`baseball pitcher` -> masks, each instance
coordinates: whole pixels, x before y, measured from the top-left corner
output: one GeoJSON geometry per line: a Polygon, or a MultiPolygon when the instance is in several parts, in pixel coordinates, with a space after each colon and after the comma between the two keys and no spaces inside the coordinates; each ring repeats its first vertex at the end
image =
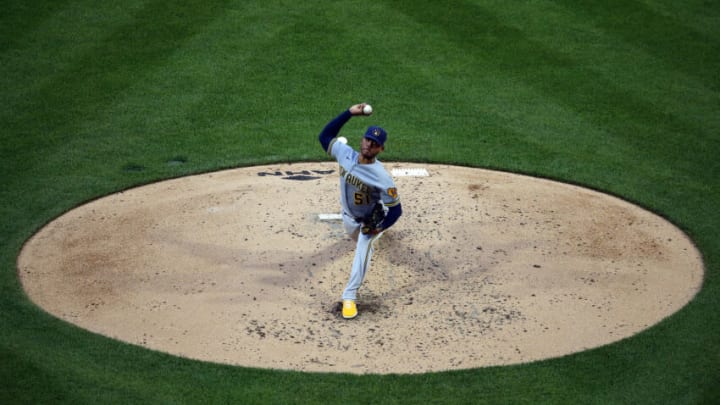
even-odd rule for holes
{"type": "Polygon", "coordinates": [[[387,134],[383,128],[371,125],[365,133],[358,152],[336,137],[344,124],[354,116],[372,114],[372,108],[364,102],[352,106],[328,123],[320,133],[319,140],[325,151],[337,160],[340,166],[340,200],[345,231],[356,241],[355,255],[348,283],[342,295],[342,314],[345,319],[353,319],[358,313],[356,304],[357,292],[363,281],[371,260],[375,242],[382,232],[394,224],[401,215],[402,211],[397,190],[391,177],[376,156],[384,150],[387,134]]]}

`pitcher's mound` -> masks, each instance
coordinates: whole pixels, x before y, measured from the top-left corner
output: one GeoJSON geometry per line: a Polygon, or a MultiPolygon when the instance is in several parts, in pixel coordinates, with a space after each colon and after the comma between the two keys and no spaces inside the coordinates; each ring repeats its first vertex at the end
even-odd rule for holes
{"type": "Polygon", "coordinates": [[[363,373],[415,373],[527,362],[576,352],[614,342],[647,328],[684,306],[700,288],[704,269],[699,252],[681,231],[663,219],[617,198],[574,186],[507,173],[442,165],[385,164],[394,173],[404,212],[399,222],[382,237],[358,299],[359,316],[350,322],[340,318],[338,302],[348,275],[355,248],[334,216],[339,212],[337,166],[333,163],[308,163],[244,168],[171,180],[114,194],[72,210],[45,227],[27,243],[18,260],[19,275],[30,298],[50,313],[94,332],[153,349],[197,359],[254,367],[363,373]]]}

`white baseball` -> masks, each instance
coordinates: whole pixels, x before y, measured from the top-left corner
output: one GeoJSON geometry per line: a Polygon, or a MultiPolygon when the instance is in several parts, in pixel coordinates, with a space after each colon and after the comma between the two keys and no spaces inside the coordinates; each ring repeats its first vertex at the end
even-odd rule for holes
{"type": "Polygon", "coordinates": [[[343,144],[347,144],[348,140],[343,136],[341,136],[337,138],[337,141],[343,144]]]}
{"type": "Polygon", "coordinates": [[[373,110],[372,106],[368,104],[363,107],[363,114],[368,115],[372,114],[373,110]]]}

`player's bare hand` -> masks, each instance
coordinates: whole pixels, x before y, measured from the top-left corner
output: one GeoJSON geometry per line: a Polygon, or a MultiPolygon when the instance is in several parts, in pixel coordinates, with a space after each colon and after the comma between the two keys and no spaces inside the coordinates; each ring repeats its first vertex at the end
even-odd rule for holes
{"type": "Polygon", "coordinates": [[[356,104],[350,107],[349,110],[353,116],[358,115],[368,115],[363,112],[363,110],[367,104],[368,103],[359,103],[361,104],[356,104]]]}

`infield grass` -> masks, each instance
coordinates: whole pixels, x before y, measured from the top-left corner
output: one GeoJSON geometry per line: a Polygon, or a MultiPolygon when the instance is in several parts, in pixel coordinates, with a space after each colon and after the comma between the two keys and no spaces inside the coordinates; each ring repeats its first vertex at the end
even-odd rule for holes
{"type": "MultiPolygon", "coordinates": [[[[204,1],[165,2],[144,0],[116,2],[7,0],[0,15],[0,174],[0,403],[687,403],[720,403],[720,243],[717,238],[720,227],[720,3],[704,1],[380,1],[376,2],[204,1]],[[686,308],[645,332],[624,341],[571,356],[525,365],[407,376],[316,374],[250,369],[185,360],[96,336],[49,316],[26,299],[16,275],[16,258],[25,240],[51,219],[84,202],[121,189],[188,174],[264,163],[326,159],[315,137],[326,122],[349,105],[365,100],[375,105],[374,120],[391,134],[384,160],[450,163],[519,172],[579,184],[626,198],[663,216],[686,231],[703,253],[707,272],[703,289],[686,308]]],[[[352,120],[343,131],[352,139],[368,123],[352,120]]]]}

